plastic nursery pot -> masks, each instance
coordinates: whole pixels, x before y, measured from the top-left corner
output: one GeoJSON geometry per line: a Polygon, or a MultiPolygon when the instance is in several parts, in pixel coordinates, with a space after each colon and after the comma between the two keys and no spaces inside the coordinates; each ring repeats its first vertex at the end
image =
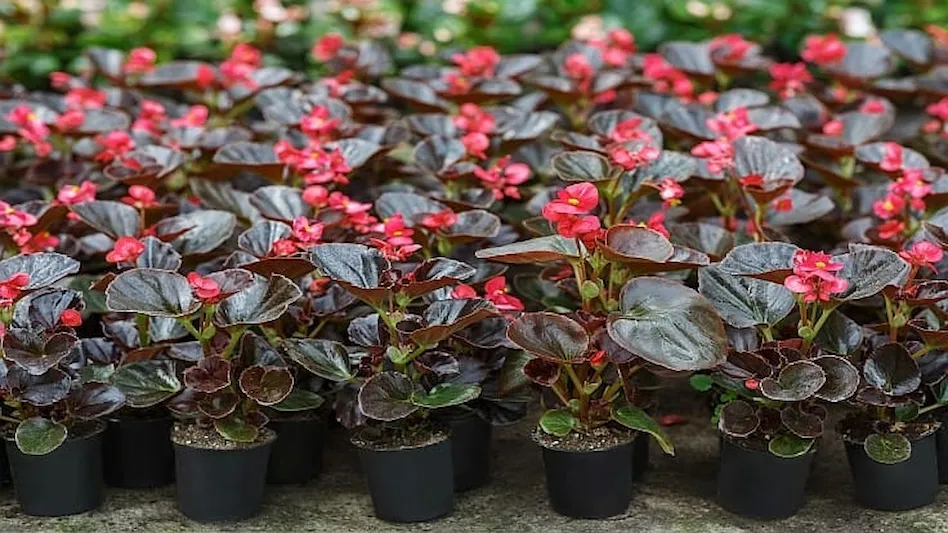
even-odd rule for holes
{"type": "Polygon", "coordinates": [[[805,502],[805,489],[815,452],[815,446],[805,454],[792,458],[781,458],[765,450],[758,450],[746,447],[722,436],[720,447],[719,468],[717,482],[717,498],[720,505],[728,511],[746,517],[761,519],[776,519],[789,517],[797,513],[805,502]]]}
{"type": "Polygon", "coordinates": [[[9,463],[5,446],[0,446],[0,487],[11,484],[12,483],[12,479],[10,471],[9,463]]]}
{"type": "Polygon", "coordinates": [[[856,503],[866,508],[885,511],[901,511],[929,505],[935,501],[939,488],[937,458],[936,436],[934,433],[912,442],[911,456],[907,460],[893,464],[885,464],[874,461],[866,453],[862,443],[845,442],[846,451],[854,482],[856,503]]]}
{"type": "Polygon", "coordinates": [[[174,480],[174,451],[170,438],[173,419],[166,416],[153,418],[119,417],[110,419],[104,436],[104,470],[106,483],[110,486],[122,488],[141,489],[162,487],[171,484],[174,480]]]}
{"type": "Polygon", "coordinates": [[[948,419],[943,418],[940,426],[936,433],[936,442],[939,484],[948,484],[948,419]]]}
{"type": "Polygon", "coordinates": [[[259,513],[265,488],[268,460],[277,434],[265,428],[256,442],[232,448],[203,448],[187,444],[187,439],[173,431],[172,438],[175,454],[178,506],[187,517],[200,522],[235,521],[249,518],[259,513]]]}
{"type": "Polygon", "coordinates": [[[22,453],[12,439],[7,439],[5,443],[18,503],[25,514],[36,516],[62,516],[76,514],[96,509],[104,502],[104,491],[102,446],[105,424],[100,422],[94,424],[74,437],[67,438],[62,445],[46,455],[29,455],[22,453]]]}
{"type": "Polygon", "coordinates": [[[632,472],[634,439],[603,449],[585,450],[553,449],[534,436],[542,450],[548,493],[551,505],[555,512],[565,516],[575,518],[598,519],[614,516],[626,512],[632,496],[632,472]],[[595,480],[595,490],[588,484],[583,480],[595,480]]]}
{"type": "Polygon", "coordinates": [[[319,413],[304,413],[299,416],[281,419],[273,418],[267,426],[279,435],[271,451],[266,479],[268,484],[304,484],[312,480],[321,473],[322,467],[324,444],[327,432],[326,417],[319,413]]]}
{"type": "Polygon", "coordinates": [[[647,435],[639,435],[634,441],[632,447],[632,480],[637,481],[642,478],[649,468],[650,442],[651,438],[647,435]]]}
{"type": "Polygon", "coordinates": [[[351,440],[358,449],[362,469],[366,477],[376,517],[389,522],[406,523],[427,521],[447,515],[454,510],[454,492],[452,468],[452,444],[448,435],[444,434],[429,442],[418,446],[387,449],[362,442],[357,436],[351,440]]]}
{"type": "Polygon", "coordinates": [[[447,414],[439,415],[438,419],[450,428],[454,482],[454,491],[459,492],[471,490],[484,486],[489,482],[491,474],[490,465],[490,447],[492,435],[492,425],[472,411],[466,410],[453,410],[447,414]]]}

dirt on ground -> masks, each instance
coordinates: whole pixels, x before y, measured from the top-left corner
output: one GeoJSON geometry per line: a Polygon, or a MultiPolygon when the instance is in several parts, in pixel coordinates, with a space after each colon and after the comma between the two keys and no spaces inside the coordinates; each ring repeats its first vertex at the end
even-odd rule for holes
{"type": "MultiPolygon", "coordinates": [[[[866,511],[852,502],[852,484],[842,444],[833,430],[829,431],[817,454],[809,484],[807,504],[796,517],[771,523],[740,518],[721,509],[714,501],[718,436],[709,423],[708,403],[682,385],[663,392],[659,413],[684,415],[687,423],[667,428],[676,445],[676,457],[663,456],[658,446],[651,446],[651,469],[639,484],[626,514],[602,521],[576,521],[554,514],[547,503],[540,449],[531,438],[536,416],[512,426],[496,429],[493,444],[493,481],[486,487],[458,495],[454,514],[428,524],[394,525],[375,520],[355,450],[342,431],[333,431],[325,458],[323,475],[306,486],[270,487],[261,515],[242,523],[205,525],[189,521],[176,508],[174,487],[146,491],[108,490],[105,506],[95,512],[64,518],[31,518],[20,513],[10,488],[0,490],[0,532],[79,532],[102,533],[137,532],[311,532],[331,533],[419,531],[453,533],[509,532],[522,533],[592,533],[603,532],[720,533],[756,532],[767,533],[864,533],[875,532],[900,533],[948,532],[948,488],[943,489],[936,503],[926,508],[898,513],[866,511]]],[[[577,483],[589,483],[589,490],[596,490],[595,480],[576,479],[577,483]]]]}

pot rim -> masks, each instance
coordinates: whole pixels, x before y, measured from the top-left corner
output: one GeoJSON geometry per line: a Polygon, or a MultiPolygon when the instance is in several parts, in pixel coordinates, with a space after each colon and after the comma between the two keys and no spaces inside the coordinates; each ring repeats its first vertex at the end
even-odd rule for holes
{"type": "Polygon", "coordinates": [[[269,428],[264,427],[259,430],[267,436],[261,442],[257,442],[240,447],[223,449],[219,448],[209,448],[191,445],[184,443],[177,442],[174,437],[174,427],[170,433],[169,439],[175,447],[179,447],[196,450],[202,450],[216,452],[238,452],[256,449],[257,448],[272,445],[278,437],[276,432],[269,428]]]}
{"type": "Polygon", "coordinates": [[[584,449],[580,450],[562,449],[547,446],[537,441],[536,437],[539,427],[537,427],[531,436],[531,440],[539,447],[545,450],[549,450],[554,452],[583,454],[596,453],[610,451],[620,447],[633,445],[636,440],[642,436],[643,432],[631,430],[630,432],[631,438],[625,441],[614,444],[607,447],[594,449],[584,449]]]}
{"type": "Polygon", "coordinates": [[[431,441],[420,444],[409,446],[386,447],[384,446],[369,446],[355,442],[358,436],[358,432],[353,433],[349,438],[349,442],[354,446],[360,450],[364,450],[372,452],[378,452],[382,453],[415,450],[423,449],[443,444],[450,441],[451,435],[449,431],[443,431],[431,441]]]}
{"type": "Polygon", "coordinates": [[[804,453],[794,457],[781,457],[776,455],[765,449],[757,449],[745,446],[741,443],[742,439],[738,439],[725,434],[719,430],[718,432],[722,442],[728,444],[748,453],[764,454],[779,459],[793,460],[816,454],[823,436],[815,438],[812,446],[804,453]]]}

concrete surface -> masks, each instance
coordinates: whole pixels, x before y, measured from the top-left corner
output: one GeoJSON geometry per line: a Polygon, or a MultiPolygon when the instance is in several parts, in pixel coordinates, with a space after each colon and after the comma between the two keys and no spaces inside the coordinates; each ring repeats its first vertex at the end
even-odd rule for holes
{"type": "MultiPolygon", "coordinates": [[[[553,514],[547,503],[540,452],[528,437],[533,420],[496,431],[494,442],[494,478],[490,486],[457,496],[455,513],[436,522],[412,525],[390,525],[374,519],[356,456],[341,433],[335,434],[326,454],[324,475],[306,487],[270,487],[263,512],[253,520],[234,524],[201,525],[188,520],[176,510],[173,487],[151,491],[110,490],[102,509],[79,516],[49,519],[32,518],[21,514],[9,488],[0,491],[0,532],[85,532],[106,533],[129,532],[317,532],[332,533],[417,531],[453,533],[483,532],[552,533],[636,532],[677,533],[799,532],[842,533],[885,532],[897,533],[948,532],[948,488],[943,489],[935,506],[901,513],[886,513],[863,510],[852,503],[851,482],[841,443],[831,432],[817,456],[810,482],[808,503],[796,517],[776,522],[759,522],[734,516],[720,509],[714,502],[717,435],[708,423],[708,407],[697,394],[680,388],[666,393],[662,411],[684,414],[689,422],[669,429],[678,449],[676,458],[662,456],[656,445],[652,447],[652,469],[640,483],[626,515],[603,521],[576,521],[553,514]]],[[[590,480],[590,490],[595,490],[594,480],[590,480]]]]}

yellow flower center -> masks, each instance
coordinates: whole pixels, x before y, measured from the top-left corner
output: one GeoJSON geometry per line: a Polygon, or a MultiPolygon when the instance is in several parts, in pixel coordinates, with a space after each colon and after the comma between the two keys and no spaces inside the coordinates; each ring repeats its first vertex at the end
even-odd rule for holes
{"type": "Polygon", "coordinates": [[[567,201],[568,204],[575,206],[579,205],[580,201],[576,198],[569,198],[567,201]]]}
{"type": "Polygon", "coordinates": [[[883,205],[884,209],[888,211],[892,211],[894,208],[893,202],[889,201],[885,201],[883,205]]]}
{"type": "Polygon", "coordinates": [[[818,261],[815,263],[818,268],[824,268],[826,267],[826,263],[822,261],[818,261]]]}

